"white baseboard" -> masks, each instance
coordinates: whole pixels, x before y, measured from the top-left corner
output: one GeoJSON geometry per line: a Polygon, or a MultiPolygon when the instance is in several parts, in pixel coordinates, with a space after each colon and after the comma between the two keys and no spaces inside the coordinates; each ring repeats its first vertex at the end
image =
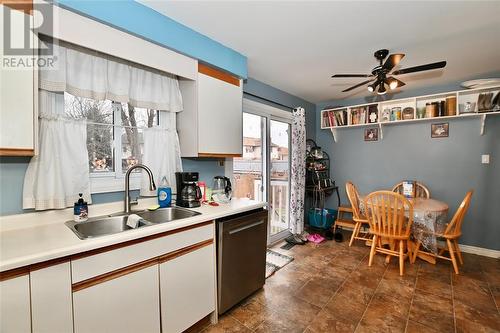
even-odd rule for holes
{"type": "Polygon", "coordinates": [[[492,258],[499,259],[500,257],[500,252],[499,250],[495,250],[478,247],[474,246],[459,244],[459,246],[462,252],[473,254],[490,257],[492,258]]]}

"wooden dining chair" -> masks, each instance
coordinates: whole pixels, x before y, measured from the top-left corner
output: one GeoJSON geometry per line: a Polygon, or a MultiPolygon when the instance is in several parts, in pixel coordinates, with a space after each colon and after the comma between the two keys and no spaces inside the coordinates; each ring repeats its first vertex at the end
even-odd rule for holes
{"type": "Polygon", "coordinates": [[[365,199],[365,206],[366,216],[370,226],[370,232],[373,236],[369,260],[369,266],[372,265],[375,253],[378,252],[399,258],[400,275],[404,275],[404,262],[407,257],[411,259],[405,250],[409,248],[408,245],[413,219],[413,204],[400,194],[389,191],[376,191],[368,195],[365,199]],[[382,246],[382,238],[386,239],[389,243],[395,245],[388,249],[382,246]]]}
{"type": "MultiPolygon", "coordinates": [[[[423,184],[418,182],[415,182],[415,197],[420,198],[430,198],[430,192],[428,188],[423,184]]],[[[403,194],[403,182],[400,182],[393,187],[392,192],[403,194]]]]}
{"type": "Polygon", "coordinates": [[[352,216],[352,209],[351,207],[343,206],[339,206],[338,209],[337,216],[334,223],[333,228],[333,233],[337,233],[336,232],[339,227],[345,227],[354,229],[354,228],[356,224],[353,219],[348,216],[352,216]]]}
{"type": "Polygon", "coordinates": [[[364,226],[369,227],[369,224],[365,216],[360,212],[360,208],[359,204],[360,204],[359,194],[356,187],[352,182],[348,181],[346,184],[346,192],[352,208],[352,212],[353,220],[355,223],[354,227],[349,244],[351,247],[355,239],[362,240],[366,241],[372,239],[368,235],[370,234],[362,235],[360,237],[361,228],[364,226]]]}
{"type": "Polygon", "coordinates": [[[463,259],[459,248],[458,241],[462,233],[461,229],[464,217],[469,207],[473,191],[471,190],[466,193],[465,197],[458,208],[450,222],[443,233],[436,233],[435,235],[438,240],[444,240],[446,243],[446,247],[439,249],[438,255],[421,250],[421,242],[418,241],[413,252],[412,261],[414,263],[419,252],[424,252],[430,255],[434,255],[438,258],[451,261],[456,274],[459,274],[457,258],[461,265],[463,265],[463,259]],[[449,257],[444,256],[444,252],[449,252],[449,257]]]}

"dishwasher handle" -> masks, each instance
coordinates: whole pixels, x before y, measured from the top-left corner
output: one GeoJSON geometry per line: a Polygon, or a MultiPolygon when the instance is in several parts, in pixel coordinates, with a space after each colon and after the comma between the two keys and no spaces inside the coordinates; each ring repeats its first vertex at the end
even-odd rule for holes
{"type": "Polygon", "coordinates": [[[229,234],[232,235],[239,232],[249,229],[262,224],[264,223],[264,220],[260,220],[260,221],[252,223],[248,225],[237,228],[229,231],[229,234]]]}

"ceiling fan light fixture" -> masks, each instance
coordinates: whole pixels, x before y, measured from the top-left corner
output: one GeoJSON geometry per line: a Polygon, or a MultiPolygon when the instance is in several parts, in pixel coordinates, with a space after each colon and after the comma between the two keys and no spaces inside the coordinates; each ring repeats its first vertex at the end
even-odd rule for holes
{"type": "Polygon", "coordinates": [[[373,92],[374,91],[376,86],[376,81],[375,83],[368,85],[367,89],[368,89],[369,92],[373,92]]]}
{"type": "Polygon", "coordinates": [[[383,95],[387,92],[385,86],[383,82],[381,82],[379,86],[379,88],[377,92],[378,95],[383,95]]]}
{"type": "Polygon", "coordinates": [[[398,86],[398,81],[396,80],[391,80],[389,84],[389,88],[392,90],[396,89],[398,86]]]}

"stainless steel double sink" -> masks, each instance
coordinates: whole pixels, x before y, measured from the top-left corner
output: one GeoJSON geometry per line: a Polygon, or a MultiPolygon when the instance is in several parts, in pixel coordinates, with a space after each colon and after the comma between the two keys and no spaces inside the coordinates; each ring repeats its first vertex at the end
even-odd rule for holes
{"type": "MultiPolygon", "coordinates": [[[[100,217],[90,218],[88,221],[80,222],[69,221],[65,223],[80,239],[85,239],[125,232],[134,229],[127,225],[128,214],[122,213],[100,217]]],[[[137,228],[141,228],[191,217],[193,216],[200,215],[201,213],[178,207],[169,207],[151,211],[147,210],[133,213],[138,215],[142,218],[137,228]]]]}

